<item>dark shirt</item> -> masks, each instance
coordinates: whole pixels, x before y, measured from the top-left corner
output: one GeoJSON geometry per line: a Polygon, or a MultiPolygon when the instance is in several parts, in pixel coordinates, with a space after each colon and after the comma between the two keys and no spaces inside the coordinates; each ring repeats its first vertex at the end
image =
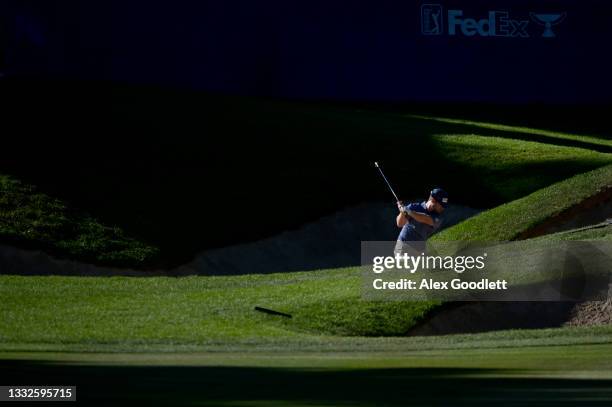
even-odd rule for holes
{"type": "Polygon", "coordinates": [[[428,211],[426,208],[426,202],[424,201],[420,203],[411,203],[405,207],[411,211],[428,215],[433,219],[433,226],[428,225],[417,221],[409,216],[409,220],[407,224],[403,226],[398,238],[399,241],[423,241],[427,240],[429,236],[439,229],[444,218],[438,213],[434,211],[428,211]]]}

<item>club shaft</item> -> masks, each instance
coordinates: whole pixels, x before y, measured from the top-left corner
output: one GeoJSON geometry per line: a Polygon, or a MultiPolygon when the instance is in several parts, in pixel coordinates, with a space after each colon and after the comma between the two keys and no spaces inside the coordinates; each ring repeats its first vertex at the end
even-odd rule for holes
{"type": "Polygon", "coordinates": [[[388,186],[394,197],[395,197],[396,201],[399,201],[399,199],[397,195],[394,191],[391,185],[380,167],[380,166],[377,165],[377,167],[381,175],[388,186]]]}

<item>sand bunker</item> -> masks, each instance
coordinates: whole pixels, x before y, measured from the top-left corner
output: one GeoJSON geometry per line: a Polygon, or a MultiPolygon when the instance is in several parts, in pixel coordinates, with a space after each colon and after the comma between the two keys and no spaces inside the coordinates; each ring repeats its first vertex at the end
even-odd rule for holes
{"type": "MultiPolygon", "coordinates": [[[[42,252],[18,249],[10,246],[0,246],[0,273],[5,274],[38,275],[124,276],[149,276],[224,275],[257,274],[281,272],[304,271],[319,269],[353,266],[360,265],[360,242],[366,240],[395,240],[399,231],[395,225],[396,208],[392,204],[380,203],[369,203],[346,209],[295,229],[261,241],[205,251],[197,255],[192,262],[171,270],[140,271],[97,266],[69,260],[57,259],[42,252]]],[[[478,213],[476,209],[455,205],[447,210],[444,227],[449,227],[478,213]]]]}

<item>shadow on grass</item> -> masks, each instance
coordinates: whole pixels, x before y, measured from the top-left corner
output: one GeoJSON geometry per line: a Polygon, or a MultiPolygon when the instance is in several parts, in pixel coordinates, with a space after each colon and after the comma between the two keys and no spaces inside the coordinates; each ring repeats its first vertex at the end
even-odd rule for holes
{"type": "MultiPolygon", "coordinates": [[[[604,153],[612,153],[612,146],[605,145],[578,139],[569,139],[557,137],[553,135],[540,134],[518,131],[510,129],[495,129],[486,127],[486,125],[481,125],[470,123],[454,123],[446,122],[436,117],[421,117],[412,115],[407,117],[411,120],[421,120],[429,123],[442,134],[476,134],[487,137],[494,137],[535,142],[559,146],[573,147],[596,151],[604,153]]],[[[608,137],[589,135],[593,138],[603,140],[608,140],[608,137]]],[[[505,124],[502,120],[501,124],[505,124]]]]}
{"type": "MultiPolygon", "coordinates": [[[[393,207],[393,199],[372,164],[380,160],[402,199],[424,198],[435,184],[448,190],[453,202],[477,208],[493,207],[542,187],[531,171],[527,174],[520,168],[499,174],[472,168],[471,162],[452,163],[430,136],[458,132],[519,138],[526,135],[424,120],[409,119],[400,115],[360,111],[353,108],[215,96],[194,92],[110,84],[24,81],[2,83],[0,107],[5,112],[7,128],[18,129],[18,133],[8,133],[0,157],[0,171],[37,186],[39,191],[67,202],[71,207],[88,213],[105,225],[119,226],[126,234],[160,249],[160,258],[150,265],[127,265],[135,267],[173,267],[188,262],[201,250],[260,240],[362,202],[386,201],[393,207]]],[[[597,161],[569,167],[564,161],[539,169],[537,176],[549,183],[601,165],[597,161]]],[[[63,240],[62,231],[54,231],[52,242],[63,240]]],[[[82,254],[69,253],[71,258],[83,259],[82,254]]]]}
{"type": "Polygon", "coordinates": [[[362,369],[357,370],[230,367],[154,367],[79,365],[60,365],[42,362],[9,360],[1,362],[5,377],[11,377],[10,384],[77,385],[77,400],[88,405],[203,405],[296,406],[300,405],[401,406],[441,405],[448,406],[490,406],[494,404],[513,405],[563,406],[609,406],[612,402],[612,380],[587,380],[513,377],[510,370],[495,369],[431,368],[362,369]]]}
{"type": "Polygon", "coordinates": [[[445,172],[440,168],[414,176],[414,168],[444,161],[425,131],[431,126],[424,122],[409,135],[404,120],[382,121],[379,116],[290,104],[217,97],[196,93],[114,87],[102,88],[94,84],[46,83],[4,83],[0,107],[6,109],[8,125],[19,129],[19,136],[7,135],[4,154],[0,153],[0,171],[38,187],[39,191],[68,202],[72,207],[85,211],[104,224],[120,226],[127,234],[161,249],[161,258],[157,267],[173,267],[189,261],[200,250],[259,240],[365,201],[388,201],[393,208],[392,198],[373,165],[379,159],[405,199],[426,195],[433,185],[445,185],[456,201],[487,189],[477,180],[472,180],[471,192],[459,187],[460,167],[445,172]],[[402,140],[410,137],[409,150],[423,152],[407,158],[402,140]],[[73,95],[58,101],[57,94],[73,95]]]}

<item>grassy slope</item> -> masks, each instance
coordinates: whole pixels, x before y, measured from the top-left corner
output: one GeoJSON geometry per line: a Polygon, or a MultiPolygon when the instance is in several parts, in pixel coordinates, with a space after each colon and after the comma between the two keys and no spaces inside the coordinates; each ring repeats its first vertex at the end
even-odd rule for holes
{"type": "MultiPolygon", "coordinates": [[[[469,189],[475,188],[474,179],[478,179],[478,188],[482,188],[495,199],[511,200],[554,182],[560,178],[610,163],[612,159],[610,155],[573,147],[561,147],[553,145],[494,137],[455,134],[430,136],[432,150],[425,150],[420,156],[420,160],[432,159],[437,154],[453,171],[457,184],[469,189]]],[[[43,248],[55,254],[98,263],[139,267],[150,264],[158,252],[157,248],[127,237],[125,232],[118,227],[109,228],[92,218],[69,209],[65,203],[36,192],[34,188],[7,177],[1,177],[3,194],[0,203],[2,207],[0,214],[0,237],[5,242],[43,248]]],[[[199,208],[200,213],[190,213],[195,217],[207,214],[205,207],[199,208]]],[[[487,206],[491,201],[483,201],[474,203],[479,206],[487,206]]],[[[178,238],[177,242],[182,242],[192,247],[194,243],[178,238]]],[[[406,128],[410,129],[410,123],[403,123],[406,128]]],[[[148,240],[156,240],[150,235],[148,240]]]]}
{"type": "MultiPolygon", "coordinates": [[[[224,277],[148,278],[115,277],[111,278],[0,276],[0,297],[4,300],[0,314],[0,344],[63,344],[68,346],[111,344],[120,348],[137,344],[195,344],[206,345],[327,338],[331,336],[401,336],[439,304],[432,302],[368,302],[360,299],[362,281],[358,267],[308,272],[224,277]],[[293,314],[292,319],[266,315],[253,311],[256,305],[293,314]]],[[[544,237],[548,239],[587,239],[608,240],[612,234],[610,225],[597,228],[558,233],[544,237]]]]}
{"type": "MultiPolygon", "coordinates": [[[[4,302],[0,317],[0,348],[6,350],[34,350],[38,349],[116,351],[155,350],[221,350],[249,348],[255,344],[259,350],[348,350],[352,348],[373,351],[461,348],[465,347],[534,346],[540,344],[603,343],[612,342],[612,327],[551,329],[531,331],[497,332],[485,334],[432,338],[375,338],[336,336],[328,335],[340,326],[357,334],[364,334],[358,329],[369,329],[372,322],[387,330],[402,329],[417,313],[400,315],[411,307],[398,310],[377,308],[372,315],[360,316],[368,311],[356,297],[351,309],[333,309],[334,299],[352,299],[360,281],[352,268],[326,271],[241,277],[137,278],[35,277],[0,276],[0,292],[4,302]],[[256,305],[293,313],[292,319],[257,313],[252,309],[256,305]],[[327,309],[340,315],[325,321],[316,313],[327,309]]],[[[391,303],[390,307],[399,307],[403,303],[391,303]]]]}
{"type": "Polygon", "coordinates": [[[605,241],[612,240],[612,223],[603,223],[597,225],[561,232],[551,235],[546,235],[536,238],[539,240],[549,240],[553,239],[564,240],[603,240],[605,241]]]}
{"type": "Polygon", "coordinates": [[[601,190],[612,186],[612,164],[586,173],[577,175],[573,177],[537,191],[529,195],[484,212],[436,235],[435,239],[442,240],[468,240],[501,241],[514,239],[522,232],[595,194],[601,190]]]}
{"type": "Polygon", "coordinates": [[[273,275],[268,276],[161,278],[79,278],[53,277],[31,278],[15,276],[2,276],[0,288],[5,305],[1,315],[0,341],[17,342],[75,342],[172,341],[191,341],[216,342],[294,336],[302,332],[360,335],[364,334],[399,335],[405,332],[419,315],[416,309],[403,307],[401,303],[391,303],[385,306],[375,306],[359,300],[360,282],[358,269],[341,269],[324,271],[273,275]],[[256,305],[292,313],[295,317],[285,324],[282,318],[271,318],[252,310],[256,305]]]}
{"type": "MultiPolygon", "coordinates": [[[[134,406],[136,400],[147,400],[147,405],[189,404],[236,405],[405,405],[408,399],[414,405],[488,405],[501,398],[506,404],[609,405],[612,401],[612,327],[566,328],[418,338],[345,336],[339,335],[400,335],[436,304],[375,304],[359,301],[359,278],[354,268],[282,275],[170,279],[32,277],[0,276],[0,360],[0,370],[21,383],[54,381],[79,385],[81,402],[134,406]],[[293,313],[291,321],[253,312],[254,304],[293,313]],[[137,352],[133,354],[106,354],[100,352],[137,352]],[[100,377],[108,387],[100,388],[100,377]],[[242,383],[237,393],[235,383],[242,383]]],[[[605,164],[610,158],[594,153],[499,138],[488,139],[459,132],[432,137],[443,157],[448,158],[466,179],[490,169],[489,177],[483,181],[498,198],[511,199],[570,175],[605,164]]],[[[486,213],[445,233],[441,238],[511,239],[515,234],[589,195],[611,180],[611,165],[560,183],[486,213]],[[469,229],[485,231],[474,235],[469,229]],[[555,205],[541,206],[543,200],[555,205]]],[[[66,217],[73,216],[60,201],[26,191],[16,202],[2,196],[4,228],[13,228],[7,235],[23,237],[36,232],[35,241],[54,240],[83,251],[82,239],[119,244],[118,254],[131,246],[148,251],[147,247],[125,238],[119,229],[108,229],[86,217],[68,219],[68,224],[93,226],[78,231],[63,242],[52,235],[66,227],[66,217]]],[[[610,226],[545,238],[610,239],[610,226]]],[[[5,178],[2,182],[16,192],[28,187],[5,178]]],[[[590,143],[594,140],[568,140],[590,143]]]]}
{"type": "MultiPolygon", "coordinates": [[[[431,302],[368,302],[360,299],[361,279],[359,268],[348,268],[309,272],[227,277],[145,278],[116,277],[112,278],[0,276],[0,295],[5,303],[0,313],[0,342],[3,347],[20,344],[28,350],[37,343],[69,347],[110,345],[119,349],[132,348],[138,344],[148,345],[163,344],[169,345],[230,346],[241,343],[310,342],[325,346],[332,345],[343,336],[401,336],[439,304],[431,302]],[[257,313],[253,310],[256,305],[292,314],[291,319],[257,313]]],[[[610,239],[612,227],[575,231],[580,239],[610,239]]],[[[545,237],[551,239],[571,239],[571,233],[564,232],[545,237]]],[[[547,332],[556,337],[558,333],[544,330],[543,339],[547,338],[547,332]]]]}
{"type": "MultiPolygon", "coordinates": [[[[79,399],[90,405],[135,405],[142,402],[148,405],[218,405],[283,406],[348,405],[375,406],[422,405],[489,406],[494,399],[515,405],[551,403],[558,405],[604,406],[612,403],[612,326],[507,331],[434,337],[398,337],[326,336],[324,317],[334,314],[331,325],[369,321],[381,325],[380,310],[393,318],[382,321],[392,326],[404,324],[407,319],[392,308],[378,309],[361,321],[347,321],[345,311],[368,312],[357,299],[350,309],[335,308],[330,298],[352,297],[359,288],[354,269],[334,270],[280,275],[170,279],[32,277],[0,276],[0,297],[7,300],[0,316],[0,368],[18,382],[70,383],[79,386],[79,399]],[[252,303],[275,307],[295,314],[292,321],[253,312],[252,303]],[[328,312],[318,321],[320,311],[328,312]]],[[[583,238],[605,238],[600,229],[612,231],[609,227],[576,232],[583,238]]]]}
{"type": "Polygon", "coordinates": [[[496,123],[440,117],[417,115],[408,115],[407,117],[432,121],[440,123],[453,124],[463,126],[468,129],[483,129],[495,131],[500,136],[504,136],[516,139],[522,139],[534,141],[550,142],[554,144],[562,144],[564,141],[571,145],[580,145],[594,150],[612,152],[612,137],[605,135],[600,136],[571,134],[563,132],[518,126],[514,126],[496,123]]]}
{"type": "MultiPolygon", "coordinates": [[[[40,278],[37,284],[30,286],[19,277],[2,277],[0,289],[10,305],[2,314],[5,329],[0,332],[3,341],[16,343],[38,341],[69,343],[143,340],[226,341],[230,339],[322,334],[347,335],[401,335],[438,304],[374,303],[361,301],[359,295],[359,279],[355,268],[302,274],[224,278],[174,280],[170,279],[114,279],[94,280],[82,279],[40,278]],[[265,319],[251,310],[256,304],[292,313],[295,317],[290,322],[265,319]],[[79,308],[79,304],[87,304],[74,321],[59,317],[79,308]],[[122,315],[125,319],[118,328],[115,322],[114,315],[122,315]],[[152,305],[149,298],[157,298],[165,306],[152,305]],[[23,325],[23,309],[28,310],[27,324],[23,325]],[[43,334],[35,326],[46,327],[43,334]],[[206,317],[202,318],[200,310],[206,310],[206,317]],[[227,302],[228,290],[233,301],[227,302]],[[93,326],[93,319],[100,323],[93,326]]],[[[562,173],[570,174],[582,169],[600,166],[610,161],[609,155],[572,147],[566,147],[494,137],[440,134],[430,136],[431,144],[451,165],[462,169],[458,176],[476,175],[486,169],[485,183],[491,185],[492,194],[508,197],[525,193],[537,185],[547,185],[562,173]],[[545,168],[533,177],[533,170],[545,168]]],[[[469,239],[506,240],[555,213],[591,195],[612,180],[612,166],[605,166],[591,172],[560,182],[526,197],[486,212],[439,235],[441,239],[454,240],[469,239]]],[[[45,210],[62,221],[64,206],[59,202],[37,194],[33,200],[27,195],[21,201],[29,199],[37,205],[31,212],[39,216],[45,210]]],[[[17,190],[26,188],[7,179],[6,183],[17,190]]],[[[376,123],[381,118],[366,113],[366,119],[376,123]]],[[[27,216],[14,216],[25,224],[32,219],[27,216]]],[[[352,120],[352,116],[347,113],[341,120],[352,120]]]]}
{"type": "MultiPolygon", "coordinates": [[[[0,171],[37,187],[40,192],[86,211],[102,225],[119,226],[125,234],[160,250],[160,266],[183,264],[201,249],[260,239],[296,227],[347,206],[365,201],[388,200],[390,196],[372,166],[374,159],[381,162],[403,198],[424,196],[435,183],[448,188],[454,201],[480,208],[489,208],[520,197],[571,176],[611,162],[610,150],[588,137],[550,134],[545,137],[513,131],[422,119],[335,106],[215,97],[191,93],[131,91],[121,90],[107,94],[90,88],[77,92],[70,107],[56,103],[57,89],[29,94],[18,87],[7,107],[7,118],[18,122],[25,136],[13,139],[13,153],[0,161],[0,171]],[[234,216],[247,205],[256,215],[249,218],[250,228],[244,228],[243,218],[234,216]],[[428,168],[416,176],[415,168],[428,168]],[[33,114],[41,118],[36,121],[29,120],[33,114]],[[50,130],[56,135],[52,138],[45,136],[50,130]]],[[[28,245],[44,245],[18,231],[2,237],[2,241],[28,241],[28,245]]],[[[73,247],[56,228],[47,230],[62,245],[73,247]]],[[[94,237],[88,243],[92,248],[107,245],[94,237]]],[[[135,255],[132,266],[140,266],[144,263],[135,255]]],[[[75,250],[70,255],[83,259],[88,257],[75,250]]],[[[33,224],[25,222],[20,230],[31,228],[33,224]]],[[[62,88],[62,93],[73,94],[74,90],[62,88]]]]}
{"type": "MultiPolygon", "coordinates": [[[[360,299],[361,280],[359,268],[349,268],[284,274],[250,275],[230,277],[144,278],[116,277],[112,278],[0,276],[0,298],[4,299],[0,314],[0,341],[2,348],[17,346],[33,349],[40,343],[44,346],[93,347],[108,345],[116,349],[155,345],[168,346],[192,345],[203,346],[234,346],[241,343],[271,343],[288,341],[292,343],[313,343],[317,346],[334,345],[343,336],[401,336],[438,304],[429,302],[367,302],[360,299]],[[253,311],[255,305],[292,313],[292,319],[266,315],[253,311]]],[[[558,233],[544,237],[548,239],[587,239],[608,240],[612,234],[610,225],[597,228],[558,233]]],[[[559,333],[544,330],[540,340],[551,335],[559,339],[559,333]]],[[[608,338],[603,330],[597,337],[608,338]]],[[[591,332],[585,329],[566,332],[591,332]]],[[[461,343],[459,339],[453,338],[452,343],[461,343]]]]}
{"type": "Polygon", "coordinates": [[[91,217],[71,209],[63,202],[36,191],[34,187],[18,181],[10,177],[0,175],[0,241],[26,247],[43,248],[57,256],[68,257],[86,261],[121,266],[143,264],[156,256],[158,249],[129,237],[118,227],[110,227],[103,225],[91,217]]]}
{"type": "Polygon", "coordinates": [[[470,135],[454,135],[450,136],[433,136],[439,152],[445,159],[464,169],[464,179],[462,184],[470,183],[474,179],[478,179],[490,194],[501,197],[504,202],[511,201],[534,191],[536,186],[540,188],[554,183],[562,173],[566,177],[592,169],[593,165],[600,166],[612,163],[610,155],[599,154],[593,155],[594,151],[571,147],[560,147],[534,142],[486,136],[470,135]]]}

